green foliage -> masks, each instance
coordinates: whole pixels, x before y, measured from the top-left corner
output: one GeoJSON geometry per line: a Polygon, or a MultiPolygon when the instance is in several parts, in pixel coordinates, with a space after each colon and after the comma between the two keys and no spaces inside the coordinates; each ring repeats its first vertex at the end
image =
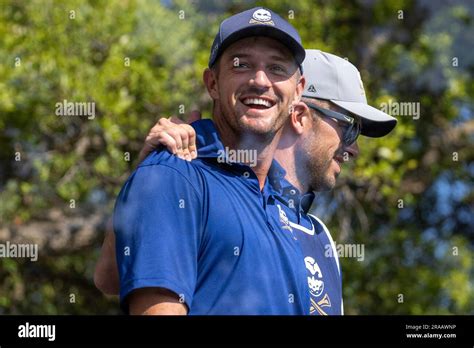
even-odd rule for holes
{"type": "MultiPolygon", "coordinates": [[[[466,46],[472,43],[472,13],[464,3],[436,7],[423,2],[394,0],[374,2],[346,1],[266,0],[257,3],[271,8],[289,20],[298,30],[307,48],[318,48],[347,58],[360,69],[370,105],[378,106],[390,102],[420,102],[420,117],[398,116],[399,124],[393,133],[381,139],[359,138],[359,159],[344,170],[337,189],[316,199],[317,212],[327,224],[338,242],[365,244],[365,259],[342,258],[345,311],[351,314],[474,314],[473,218],[474,198],[472,186],[474,148],[472,118],[474,87],[472,76],[474,61],[466,46]]],[[[67,213],[70,200],[92,209],[104,205],[111,209],[119,189],[136,164],[137,155],[150,128],[159,117],[177,115],[183,118],[194,108],[209,113],[210,105],[201,78],[219,22],[228,15],[258,5],[255,1],[131,1],[50,1],[3,1],[0,11],[0,225],[17,226],[43,219],[53,207],[67,213]],[[56,116],[56,104],[64,101],[95,103],[96,118],[56,116]],[[16,152],[21,154],[21,161],[15,161],[16,152]],[[97,201],[97,193],[106,198],[97,201]]],[[[38,262],[0,258],[0,313],[63,314],[118,313],[117,301],[106,298],[95,289],[92,280],[93,267],[98,255],[98,244],[82,250],[53,255],[40,254],[38,262]],[[75,294],[75,303],[70,302],[70,294],[75,294]]]]}

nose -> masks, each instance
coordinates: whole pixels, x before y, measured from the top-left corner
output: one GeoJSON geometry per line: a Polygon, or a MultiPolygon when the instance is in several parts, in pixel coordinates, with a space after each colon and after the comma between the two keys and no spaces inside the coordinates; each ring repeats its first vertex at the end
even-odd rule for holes
{"type": "Polygon", "coordinates": [[[256,71],[255,76],[251,81],[251,83],[257,87],[263,88],[267,88],[271,87],[271,82],[267,75],[263,69],[260,69],[256,71]]]}
{"type": "Polygon", "coordinates": [[[354,159],[356,159],[359,154],[359,147],[356,140],[355,142],[354,142],[354,143],[348,146],[345,146],[344,150],[349,154],[349,156],[353,158],[354,159]]]}

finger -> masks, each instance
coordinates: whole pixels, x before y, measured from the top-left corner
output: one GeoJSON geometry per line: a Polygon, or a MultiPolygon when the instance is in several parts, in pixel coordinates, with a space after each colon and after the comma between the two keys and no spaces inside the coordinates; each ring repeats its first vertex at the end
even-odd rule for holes
{"type": "Polygon", "coordinates": [[[176,148],[177,150],[175,154],[179,157],[184,159],[183,152],[183,146],[181,137],[180,132],[176,129],[176,125],[169,127],[162,133],[166,134],[174,139],[174,141],[176,144],[176,148]]]}
{"type": "Polygon", "coordinates": [[[193,110],[193,112],[192,110],[188,119],[188,124],[192,123],[192,122],[202,119],[200,111],[196,110],[193,110]]]}
{"type": "Polygon", "coordinates": [[[194,128],[188,125],[182,125],[183,129],[185,129],[188,135],[188,148],[191,158],[192,159],[198,158],[197,157],[196,136],[196,133],[194,129],[194,128]]]}
{"type": "Polygon", "coordinates": [[[159,120],[150,130],[149,133],[159,133],[160,131],[166,127],[166,125],[162,124],[161,125],[159,120]]]}
{"type": "Polygon", "coordinates": [[[190,150],[189,152],[188,145],[188,131],[181,125],[178,130],[181,136],[183,151],[183,155],[185,159],[190,161],[191,159],[190,150]]]}
{"type": "MultiPolygon", "coordinates": [[[[158,120],[157,125],[168,126],[171,124],[170,120],[167,118],[166,118],[163,117],[158,120]]],[[[171,118],[175,116],[171,116],[170,118],[171,118]]]]}
{"type": "Polygon", "coordinates": [[[161,136],[167,132],[163,130],[159,132],[150,132],[145,141],[145,145],[155,149],[160,145],[162,145],[166,147],[175,146],[175,142],[171,143],[169,142],[168,138],[163,139],[161,136]]]}
{"type": "Polygon", "coordinates": [[[173,154],[177,155],[180,151],[178,150],[178,146],[174,138],[169,134],[165,132],[163,132],[156,138],[155,138],[159,143],[163,145],[173,154]]]}
{"type": "Polygon", "coordinates": [[[173,123],[171,122],[166,118],[160,118],[150,131],[148,136],[149,136],[153,133],[156,135],[162,134],[160,133],[166,130],[168,127],[173,127],[173,123]]]}
{"type": "Polygon", "coordinates": [[[177,117],[173,115],[169,119],[170,122],[176,124],[181,124],[185,123],[184,121],[177,117]]]}

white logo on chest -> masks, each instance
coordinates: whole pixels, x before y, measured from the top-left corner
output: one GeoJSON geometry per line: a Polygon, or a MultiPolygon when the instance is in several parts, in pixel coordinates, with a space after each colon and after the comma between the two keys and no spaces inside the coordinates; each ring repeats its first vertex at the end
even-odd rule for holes
{"type": "Polygon", "coordinates": [[[280,221],[282,224],[282,228],[287,230],[292,231],[292,228],[290,227],[290,223],[288,218],[285,212],[278,203],[277,205],[279,212],[280,221]]]}
{"type": "Polygon", "coordinates": [[[319,266],[315,260],[312,257],[308,256],[304,259],[306,267],[311,274],[311,276],[308,276],[308,285],[310,289],[310,293],[314,296],[317,297],[321,295],[324,289],[324,281],[322,280],[323,276],[319,266]],[[316,276],[318,278],[315,278],[315,274],[316,276]]]}

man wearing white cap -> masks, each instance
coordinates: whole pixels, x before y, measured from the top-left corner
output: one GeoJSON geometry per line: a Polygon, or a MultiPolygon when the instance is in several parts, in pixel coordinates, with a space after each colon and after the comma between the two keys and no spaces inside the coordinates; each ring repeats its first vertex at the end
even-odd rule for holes
{"type": "Polygon", "coordinates": [[[337,177],[340,171],[340,165],[347,159],[347,155],[355,157],[358,151],[356,140],[359,134],[371,137],[381,137],[387,135],[396,125],[396,119],[367,104],[365,93],[359,71],[353,64],[335,55],[317,50],[306,50],[307,55],[303,65],[303,70],[307,81],[302,100],[306,107],[306,111],[290,119],[280,143],[296,141],[294,150],[288,147],[280,146],[275,157],[285,168],[293,166],[296,170],[287,176],[294,176],[293,181],[300,184],[304,192],[308,190],[321,191],[333,188],[337,177]],[[331,142],[332,136],[335,131],[340,138],[331,142]],[[308,121],[312,128],[305,129],[308,121]],[[305,160],[306,152],[312,157],[305,160]],[[314,155],[315,150],[319,155],[314,155]],[[300,130],[302,126],[305,131],[300,130]]]}
{"type": "MultiPolygon", "coordinates": [[[[351,157],[355,158],[359,151],[356,140],[359,134],[371,137],[381,137],[389,133],[396,125],[396,119],[368,105],[359,72],[355,66],[342,58],[317,50],[306,50],[306,57],[303,63],[303,70],[307,83],[301,100],[306,110],[301,113],[293,113],[284,128],[275,157],[286,171],[286,180],[300,192],[310,192],[301,196],[300,202],[306,198],[312,202],[313,195],[312,191],[323,191],[333,189],[341,169],[341,165],[351,157]]],[[[303,232],[299,237],[306,265],[311,298],[310,313],[327,314],[343,314],[342,304],[341,273],[334,243],[325,225],[317,218],[309,214],[305,215],[304,211],[295,213],[294,209],[284,209],[288,219],[300,218],[299,225],[307,226],[308,219],[316,231],[315,237],[303,232]],[[340,312],[338,306],[340,302],[340,312]]],[[[287,202],[292,198],[283,191],[282,196],[287,202]]]]}

